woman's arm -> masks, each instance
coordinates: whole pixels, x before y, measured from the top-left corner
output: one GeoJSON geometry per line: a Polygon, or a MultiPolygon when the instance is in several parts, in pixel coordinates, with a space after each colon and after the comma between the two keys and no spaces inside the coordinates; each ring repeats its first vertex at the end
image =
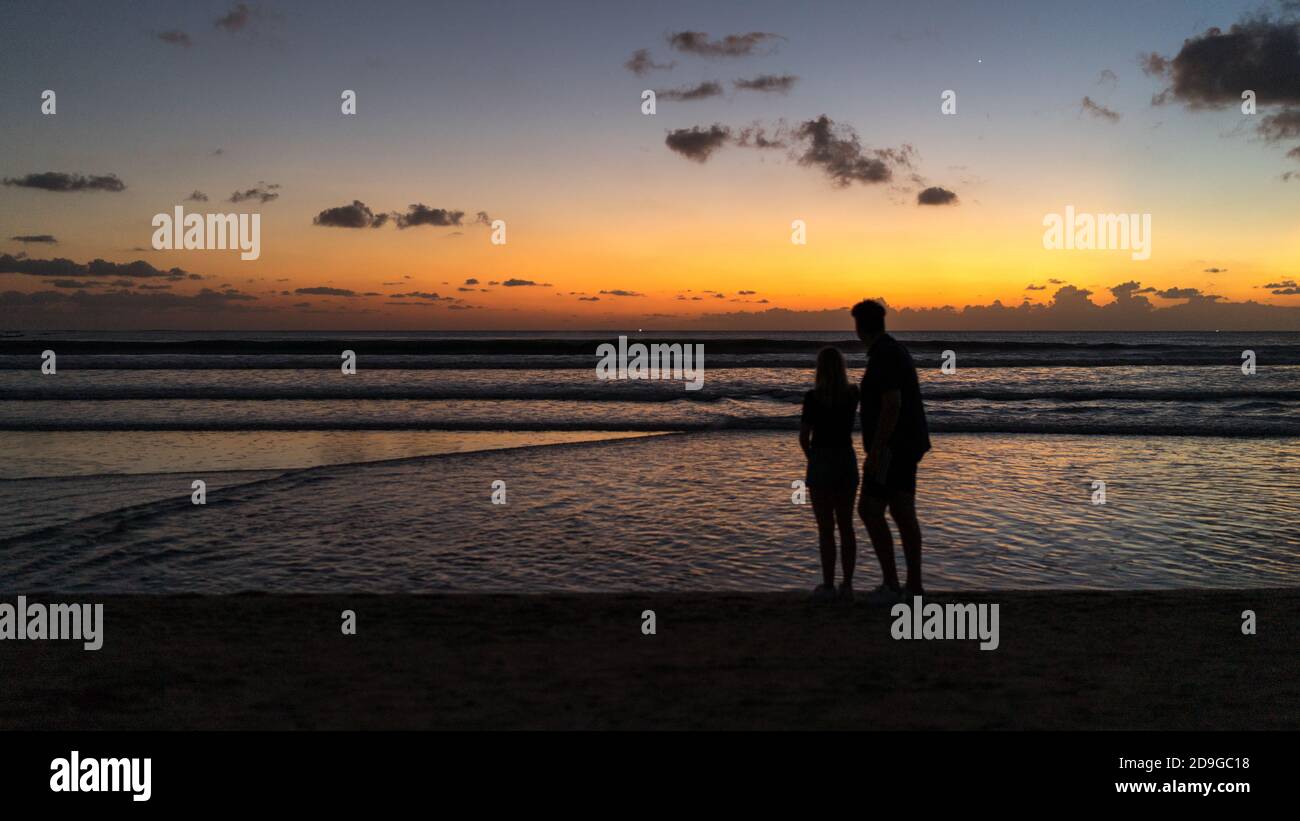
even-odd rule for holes
{"type": "Polygon", "coordinates": [[[810,440],[813,428],[811,424],[807,422],[802,422],[800,431],[799,440],[800,445],[806,457],[810,457],[810,440]]]}

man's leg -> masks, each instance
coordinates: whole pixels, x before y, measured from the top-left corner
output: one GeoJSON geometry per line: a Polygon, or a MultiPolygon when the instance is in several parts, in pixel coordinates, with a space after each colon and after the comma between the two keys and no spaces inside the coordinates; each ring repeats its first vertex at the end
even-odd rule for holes
{"type": "Polygon", "coordinates": [[[921,564],[922,544],[922,536],[916,511],[914,495],[910,493],[896,493],[889,502],[889,510],[899,530],[907,567],[907,589],[909,593],[918,595],[923,592],[921,564]]]}
{"type": "Polygon", "coordinates": [[[864,482],[859,507],[859,513],[864,523],[881,567],[884,584],[892,589],[898,589],[899,585],[891,534],[884,514],[886,505],[884,499],[868,495],[868,483],[864,482]]]}

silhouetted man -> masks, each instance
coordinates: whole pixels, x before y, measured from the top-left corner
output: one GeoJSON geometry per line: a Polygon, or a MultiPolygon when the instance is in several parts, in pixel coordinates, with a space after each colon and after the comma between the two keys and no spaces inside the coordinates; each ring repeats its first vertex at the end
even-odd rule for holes
{"type": "Polygon", "coordinates": [[[915,508],[917,470],[921,458],[931,447],[917,372],[909,351],[884,330],[886,309],[879,302],[864,300],[851,309],[858,336],[867,347],[868,361],[861,386],[861,426],[866,453],[859,510],[882,569],[883,583],[867,599],[892,603],[905,597],[898,578],[890,529],[884,515],[887,507],[899,530],[907,566],[907,594],[916,595],[923,593],[921,569],[922,536],[915,508]]]}

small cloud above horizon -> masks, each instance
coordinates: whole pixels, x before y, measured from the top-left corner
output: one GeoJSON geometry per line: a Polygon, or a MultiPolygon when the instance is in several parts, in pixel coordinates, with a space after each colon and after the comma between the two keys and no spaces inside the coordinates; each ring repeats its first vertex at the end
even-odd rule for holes
{"type": "Polygon", "coordinates": [[[115,174],[97,175],[88,175],[47,171],[48,172],[33,173],[17,178],[4,178],[3,185],[62,193],[92,191],[120,192],[126,189],[126,185],[115,174]]]}
{"type": "Polygon", "coordinates": [[[931,186],[920,191],[917,196],[917,204],[924,206],[939,206],[956,204],[959,201],[957,195],[953,192],[944,188],[936,186],[931,186]]]}
{"type": "Polygon", "coordinates": [[[633,54],[624,64],[625,68],[638,76],[643,76],[651,71],[672,69],[677,63],[671,62],[661,64],[654,61],[648,49],[638,49],[633,54]]]}
{"type": "Polygon", "coordinates": [[[257,186],[241,191],[237,191],[232,194],[228,201],[232,203],[238,203],[253,200],[258,200],[263,204],[273,201],[281,195],[275,190],[283,187],[278,184],[268,184],[260,180],[257,186]]]}
{"type": "Polygon", "coordinates": [[[778,42],[787,39],[777,34],[761,32],[753,32],[727,35],[718,40],[711,40],[706,32],[682,31],[668,34],[667,39],[670,48],[680,52],[707,57],[741,57],[774,53],[778,42]]]}
{"type": "Polygon", "coordinates": [[[719,96],[723,94],[723,87],[716,81],[706,81],[693,86],[685,86],[673,89],[655,90],[657,98],[670,101],[690,101],[719,96]]]}
{"type": "Polygon", "coordinates": [[[797,76],[788,74],[782,75],[761,74],[755,77],[747,79],[741,78],[733,81],[733,85],[736,89],[769,93],[777,93],[784,94],[789,92],[799,80],[797,76]]]}
{"type": "Polygon", "coordinates": [[[360,200],[354,200],[351,204],[322,210],[313,219],[313,224],[326,227],[355,228],[379,228],[389,220],[389,215],[384,213],[376,214],[360,200]]]}
{"type": "Polygon", "coordinates": [[[1094,117],[1104,119],[1112,123],[1117,122],[1121,119],[1121,115],[1117,112],[1092,100],[1090,96],[1083,96],[1081,103],[1080,108],[1083,113],[1087,113],[1094,117]]]}

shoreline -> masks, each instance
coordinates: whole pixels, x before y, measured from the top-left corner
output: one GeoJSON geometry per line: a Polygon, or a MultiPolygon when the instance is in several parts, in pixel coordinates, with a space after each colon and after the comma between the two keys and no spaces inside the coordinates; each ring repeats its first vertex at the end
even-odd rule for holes
{"type": "MultiPolygon", "coordinates": [[[[369,434],[373,435],[442,434],[451,437],[475,436],[482,441],[473,447],[456,449],[444,443],[441,448],[422,453],[391,455],[352,461],[316,461],[304,464],[276,462],[241,467],[211,466],[188,464],[182,469],[108,472],[76,472],[47,475],[0,476],[0,483],[42,480],[91,480],[108,478],[190,476],[200,473],[227,474],[283,474],[320,469],[351,468],[499,451],[511,451],[597,444],[680,433],[675,431],[621,431],[596,428],[570,431],[531,431],[515,429],[460,431],[439,428],[405,431],[378,429],[339,429],[286,431],[249,429],[245,430],[205,430],[199,429],[110,431],[91,429],[60,431],[21,431],[45,436],[74,434],[89,435],[144,433],[164,433],[221,437],[243,434],[254,436],[268,433],[297,434],[309,437],[321,434],[369,434]]],[[[157,443],[157,437],[149,437],[136,443],[157,450],[169,451],[173,460],[178,458],[174,453],[182,448],[175,442],[157,443]]],[[[47,446],[43,458],[49,459],[47,446]]]]}
{"type": "Polygon", "coordinates": [[[445,594],[428,595],[290,594],[67,596],[26,592],[29,601],[103,602],[103,648],[93,652],[71,641],[0,641],[0,656],[8,671],[0,686],[0,729],[1132,729],[1300,729],[1300,588],[1241,590],[931,592],[926,602],[998,603],[1001,613],[999,648],[982,652],[977,641],[893,640],[889,607],[810,603],[805,593],[445,594]],[[1243,635],[1241,613],[1250,608],[1257,616],[1257,635],[1243,635]],[[355,612],[356,635],[342,635],[343,610],[355,612]],[[642,634],[642,613],[655,610],[656,633],[642,634]]]}

